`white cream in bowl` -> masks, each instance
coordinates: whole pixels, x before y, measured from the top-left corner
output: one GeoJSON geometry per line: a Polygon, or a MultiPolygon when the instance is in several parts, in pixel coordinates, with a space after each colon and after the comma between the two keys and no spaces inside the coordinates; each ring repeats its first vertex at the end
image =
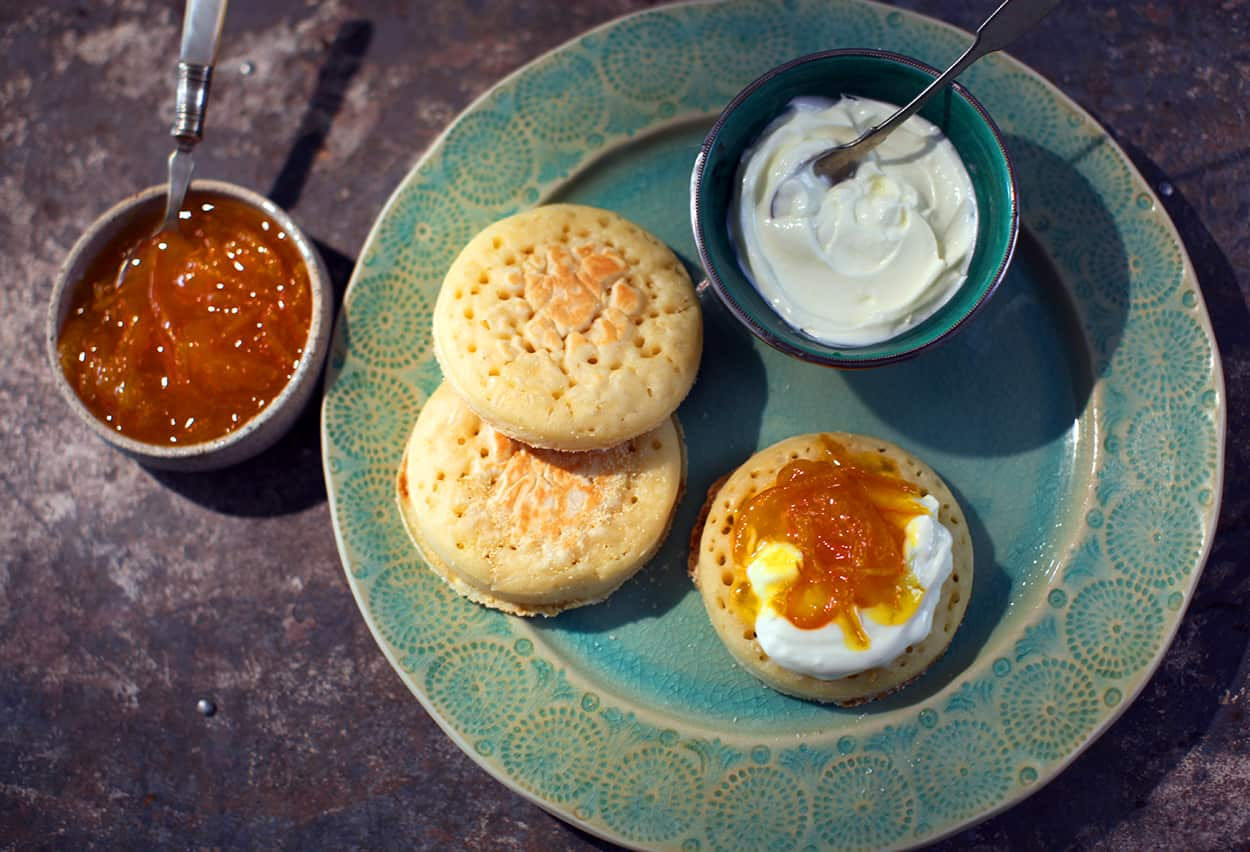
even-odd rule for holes
{"type": "Polygon", "coordinates": [[[760,293],[787,323],[818,341],[835,346],[857,347],[885,341],[915,327],[945,304],[965,280],[977,236],[977,208],[972,182],[953,145],[935,125],[914,115],[865,157],[851,177],[833,185],[815,175],[807,163],[823,150],[852,140],[896,111],[895,105],[846,96],[836,102],[817,98],[796,98],[744,156],[730,216],[742,263],[760,293]]]}

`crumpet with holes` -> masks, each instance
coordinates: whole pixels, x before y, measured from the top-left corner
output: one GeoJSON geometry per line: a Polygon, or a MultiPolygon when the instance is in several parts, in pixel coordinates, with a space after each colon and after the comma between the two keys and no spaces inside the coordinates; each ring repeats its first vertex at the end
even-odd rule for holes
{"type": "Polygon", "coordinates": [[[735,660],[752,675],[782,693],[806,699],[851,707],[890,694],[917,678],[945,652],[966,611],[973,583],[973,546],[965,517],[949,487],[929,466],[894,444],[871,437],[846,433],[816,433],[788,438],[757,453],[712,488],[691,537],[690,571],[716,632],[735,660]],[[900,478],[918,487],[922,496],[931,495],[939,502],[938,520],[952,535],[952,572],[942,585],[929,635],[887,664],[835,680],[825,680],[785,669],[768,657],[754,636],[754,624],[743,621],[730,599],[735,587],[746,579],[745,566],[734,564],[733,537],[740,510],[752,497],[775,484],[779,471],[793,459],[824,459],[826,436],[845,448],[853,458],[869,460],[877,471],[900,478]]]}
{"type": "Polygon", "coordinates": [[[674,253],[642,228],[611,212],[578,205],[554,204],[525,211],[491,225],[469,242],[447,272],[433,312],[433,348],[445,378],[481,418],[503,433],[533,446],[573,451],[606,448],[661,426],[686,396],[696,376],[702,345],[702,315],[690,278],[674,253]]]}
{"type": "Polygon", "coordinates": [[[511,439],[485,423],[444,382],[426,402],[407,442],[397,480],[397,499],[408,532],[431,568],[459,593],[479,603],[518,615],[552,615],[565,609],[601,601],[648,562],[667,535],[685,480],[685,445],[675,417],[670,416],[658,428],[605,450],[572,453],[531,447],[511,439]]]}

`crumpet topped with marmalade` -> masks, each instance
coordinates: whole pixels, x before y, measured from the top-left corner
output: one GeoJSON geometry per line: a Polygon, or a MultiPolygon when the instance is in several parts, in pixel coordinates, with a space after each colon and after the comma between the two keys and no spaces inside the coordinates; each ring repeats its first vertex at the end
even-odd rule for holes
{"type": "Polygon", "coordinates": [[[477,415],[505,434],[534,446],[570,451],[606,448],[659,427],[676,409],[694,382],[702,346],[702,318],[691,280],[677,257],[654,236],[614,213],[585,206],[558,204],[534,208],[493,224],[470,241],[449,269],[434,309],[433,346],[444,376],[477,415]]]}
{"type": "Polygon", "coordinates": [[[871,436],[834,432],[796,435],[757,452],[711,490],[691,540],[690,570],[715,631],[733,657],[744,669],[775,690],[804,699],[852,706],[893,693],[921,675],[945,652],[968,607],[973,580],[973,547],[966,520],[953,493],[934,470],[901,447],[871,436]]]}

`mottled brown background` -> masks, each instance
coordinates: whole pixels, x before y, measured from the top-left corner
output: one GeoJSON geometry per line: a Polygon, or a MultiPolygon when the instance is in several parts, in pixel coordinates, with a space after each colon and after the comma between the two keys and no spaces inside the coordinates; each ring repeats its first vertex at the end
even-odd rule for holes
{"type": "MultiPolygon", "coordinates": [[[[0,12],[0,341],[0,846],[393,846],[551,849],[603,846],[492,781],[444,737],[393,673],[370,637],[341,575],[320,468],[315,406],[282,444],[252,463],[217,475],[177,476],[148,472],[95,441],[54,394],[41,342],[47,296],[56,265],[90,220],[118,198],[161,179],[181,3],[126,0],[115,3],[6,0],[0,12]],[[220,712],[206,719],[194,709],[203,695],[216,701],[220,712]]],[[[1250,4],[1240,1],[1089,3],[1070,1],[1014,50],[1103,122],[1157,189],[1185,238],[1215,325],[1228,384],[1229,425],[1225,499],[1215,549],[1173,647],[1140,698],[1113,727],[1053,783],[1021,805],[943,843],[947,847],[1221,848],[1250,842],[1249,656],[1250,586],[1250,141],[1250,4]]],[[[199,173],[275,193],[319,243],[341,288],[381,203],[430,141],[470,100],[517,66],[592,26],[648,4],[639,0],[411,2],[238,2],[230,9],[199,173]]],[[[911,0],[902,4],[970,28],[993,1],[911,0]]]]}

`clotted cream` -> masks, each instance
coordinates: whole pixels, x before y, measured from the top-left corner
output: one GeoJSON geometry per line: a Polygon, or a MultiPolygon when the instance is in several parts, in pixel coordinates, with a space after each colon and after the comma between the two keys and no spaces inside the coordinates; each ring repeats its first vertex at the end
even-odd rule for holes
{"type": "Polygon", "coordinates": [[[836,102],[817,98],[796,98],[744,157],[730,222],[744,267],[760,293],[791,326],[828,345],[856,347],[884,341],[913,328],[945,304],[965,280],[977,234],[977,206],[971,180],[953,145],[935,125],[915,115],[865,157],[852,177],[833,185],[815,175],[807,162],[827,148],[848,142],[891,115],[897,107],[878,101],[846,96],[836,102]]]}

